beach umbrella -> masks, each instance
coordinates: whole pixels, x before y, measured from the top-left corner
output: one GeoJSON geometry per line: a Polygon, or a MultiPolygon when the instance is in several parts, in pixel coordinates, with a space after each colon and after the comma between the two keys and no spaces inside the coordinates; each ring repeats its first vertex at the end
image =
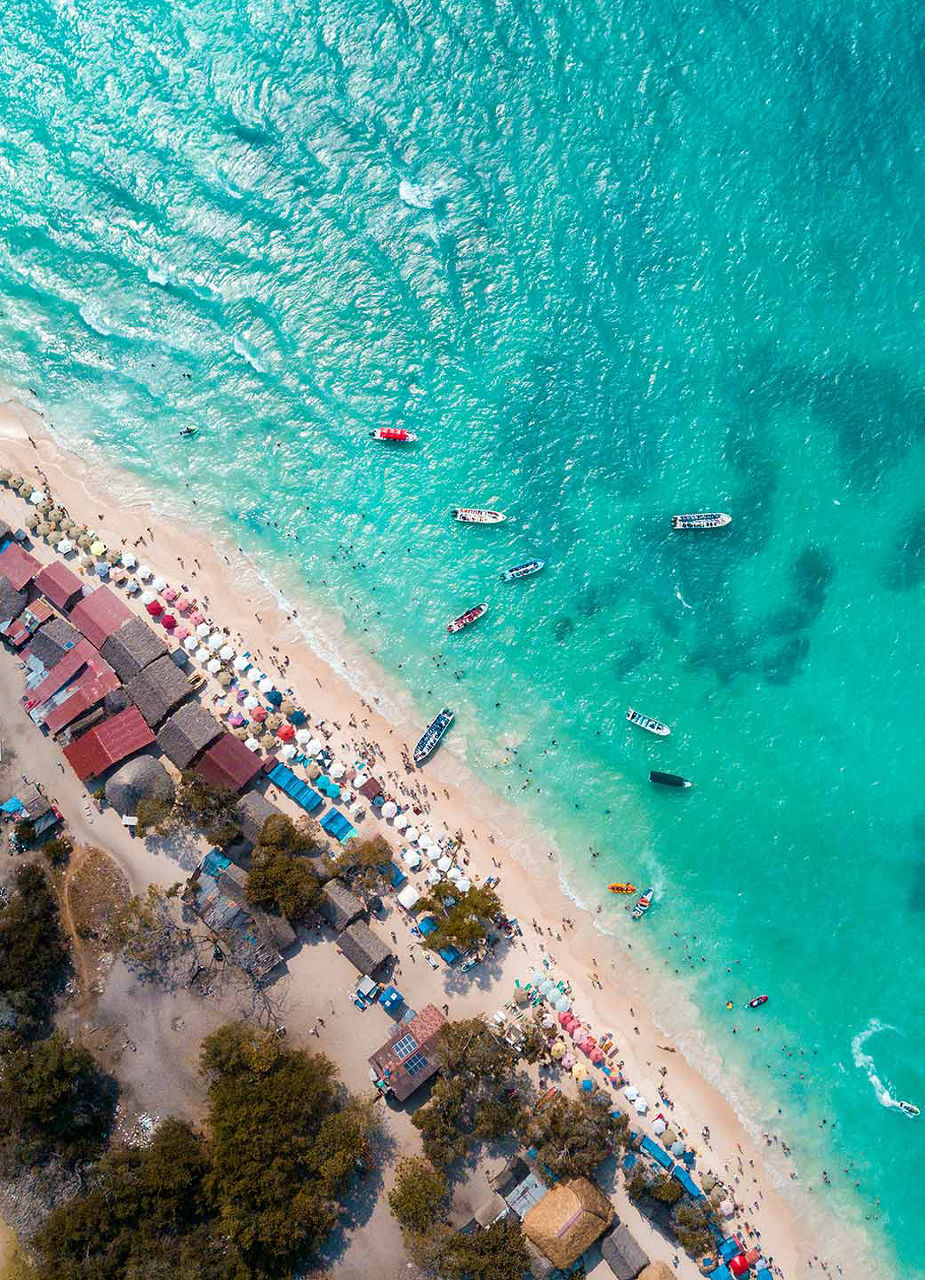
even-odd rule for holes
{"type": "Polygon", "coordinates": [[[122,563],[127,569],[131,570],[135,569],[138,563],[136,556],[131,551],[124,551],[121,556],[122,563]]]}
{"type": "Polygon", "coordinates": [[[558,1016],[559,1025],[566,1028],[572,1020],[571,1016],[565,1012],[561,1012],[558,1016]]]}
{"type": "Polygon", "coordinates": [[[730,1219],[735,1215],[735,1207],[732,1201],[728,1199],[723,1199],[718,1208],[725,1218],[730,1219]]]}
{"type": "Polygon", "coordinates": [[[401,857],[410,870],[415,870],[421,865],[421,857],[417,850],[407,849],[402,851],[401,857]]]}
{"type": "Polygon", "coordinates": [[[52,517],[51,513],[47,513],[45,517],[45,522],[50,526],[52,530],[57,530],[59,526],[59,521],[52,517]]]}
{"type": "Polygon", "coordinates": [[[182,624],[179,625],[174,633],[174,637],[178,640],[182,641],[190,637],[189,628],[182,624]]]}
{"type": "Polygon", "coordinates": [[[217,651],[221,649],[225,642],[225,636],[219,631],[215,631],[208,637],[208,645],[213,651],[217,651]]]}
{"type": "Polygon", "coordinates": [[[587,1074],[587,1070],[584,1064],[579,1061],[575,1061],[571,1069],[573,1077],[577,1080],[583,1080],[587,1074]]]}
{"type": "Polygon", "coordinates": [[[14,489],[18,489],[23,482],[24,484],[23,477],[15,474],[11,474],[8,481],[9,486],[14,489]]]}
{"type": "Polygon", "coordinates": [[[335,761],[332,765],[329,772],[332,779],[337,780],[343,777],[346,771],[346,767],[341,761],[335,761]]]}
{"type": "Polygon", "coordinates": [[[290,743],[286,743],[282,748],[280,753],[283,759],[290,760],[294,758],[297,753],[297,748],[290,743]]]}
{"type": "Polygon", "coordinates": [[[595,1047],[589,1055],[589,1057],[593,1065],[600,1067],[605,1061],[604,1056],[600,1049],[595,1047]]]}
{"type": "Polygon", "coordinates": [[[267,715],[266,724],[267,729],[274,732],[279,729],[283,722],[282,717],[274,713],[267,715]]]}
{"type": "Polygon", "coordinates": [[[300,727],[295,734],[295,738],[299,745],[306,746],[311,740],[311,734],[309,730],[300,727]]]}
{"type": "Polygon", "coordinates": [[[295,730],[288,722],[284,722],[277,730],[277,735],[282,741],[291,742],[295,737],[295,730]]]}
{"type": "Polygon", "coordinates": [[[138,576],[141,581],[147,581],[153,577],[153,570],[146,564],[142,564],[138,569],[138,576]]]}
{"type": "Polygon", "coordinates": [[[186,596],[182,595],[178,597],[175,603],[176,610],[180,613],[185,615],[189,610],[191,606],[190,600],[186,596]]]}
{"type": "Polygon", "coordinates": [[[211,652],[207,648],[200,646],[195,653],[196,660],[203,664],[204,664],[210,660],[211,656],[211,652]]]}
{"type": "Polygon", "coordinates": [[[77,527],[76,522],[69,517],[65,517],[61,522],[61,529],[65,532],[69,534],[78,528],[77,527]]]}
{"type": "Polygon", "coordinates": [[[162,592],[166,601],[173,603],[177,598],[179,593],[174,587],[169,587],[162,592]]]}
{"type": "Polygon", "coordinates": [[[417,841],[419,834],[418,828],[412,825],[407,828],[405,834],[410,843],[414,843],[417,841]]]}
{"type": "Polygon", "coordinates": [[[283,699],[282,695],[277,689],[271,689],[266,695],[267,701],[279,709],[282,705],[283,699]]]}
{"type": "Polygon", "coordinates": [[[26,527],[32,531],[36,530],[41,522],[40,517],[36,514],[30,514],[26,521],[26,527]]]}
{"type": "Polygon", "coordinates": [[[243,705],[247,710],[253,710],[259,706],[259,700],[251,694],[245,698],[243,705]]]}
{"type": "Polygon", "coordinates": [[[235,649],[229,644],[224,644],[219,651],[219,656],[222,661],[229,662],[235,657],[235,649]]]}
{"type": "Polygon", "coordinates": [[[263,676],[259,682],[258,688],[261,693],[266,694],[273,690],[273,682],[269,677],[263,676]]]}
{"type": "Polygon", "coordinates": [[[133,578],[129,580],[126,586],[126,591],[131,595],[137,594],[140,590],[140,585],[136,579],[133,578]]]}
{"type": "Polygon", "coordinates": [[[277,745],[277,740],[270,734],[266,733],[261,736],[260,744],[263,749],[269,752],[274,751],[277,745]]]}
{"type": "Polygon", "coordinates": [[[440,882],[442,878],[439,872],[434,868],[430,868],[426,874],[427,881],[430,885],[434,885],[440,882]]]}
{"type": "Polygon", "coordinates": [[[93,558],[89,556],[86,556],[81,558],[81,567],[84,569],[88,569],[92,570],[95,566],[95,562],[93,558]]]}
{"type": "Polygon", "coordinates": [[[197,634],[202,640],[208,637],[211,631],[211,627],[203,621],[197,625],[197,634]]]}
{"type": "Polygon", "coordinates": [[[207,671],[213,675],[217,675],[221,668],[221,664],[219,660],[215,658],[211,658],[207,664],[207,671]]]}
{"type": "Polygon", "coordinates": [[[671,1153],[676,1157],[683,1155],[685,1148],[684,1143],[680,1141],[671,1144],[671,1153]]]}
{"type": "Polygon", "coordinates": [[[192,635],[189,635],[183,639],[183,645],[186,651],[192,654],[197,648],[198,643],[196,637],[192,635]]]}
{"type": "Polygon", "coordinates": [[[89,552],[94,542],[94,540],[88,533],[84,532],[78,536],[78,546],[83,550],[89,552]]]}
{"type": "Polygon", "coordinates": [[[575,1064],[575,1059],[569,1052],[561,1060],[560,1065],[566,1070],[571,1070],[575,1064]]]}
{"type": "Polygon", "coordinates": [[[419,847],[422,849],[428,849],[434,844],[433,837],[426,831],[422,831],[419,838],[419,847]]]}
{"type": "MultiPolygon", "coordinates": [[[[297,727],[301,727],[307,723],[307,716],[303,710],[296,708],[287,714],[287,718],[297,727]]],[[[284,703],[281,710],[285,710],[285,708],[288,704],[284,703]]]]}
{"type": "Polygon", "coordinates": [[[445,874],[449,871],[452,864],[450,858],[444,855],[437,864],[438,869],[445,874]]]}
{"type": "Polygon", "coordinates": [[[268,718],[268,713],[264,707],[258,705],[258,706],[253,709],[252,717],[256,722],[261,723],[265,722],[268,718]]]}
{"type": "Polygon", "coordinates": [[[387,819],[391,819],[395,817],[398,811],[397,806],[393,801],[389,800],[384,803],[381,812],[383,817],[387,819]]]}
{"type": "Polygon", "coordinates": [[[643,1096],[639,1096],[635,1100],[633,1104],[636,1113],[640,1115],[644,1115],[648,1109],[649,1104],[643,1096]]]}
{"type": "Polygon", "coordinates": [[[554,1007],[557,1012],[567,1012],[571,1007],[571,1000],[567,995],[562,995],[554,1001],[554,1007]]]}
{"type": "Polygon", "coordinates": [[[551,1054],[554,1060],[559,1061],[565,1057],[567,1053],[567,1046],[563,1040],[559,1039],[552,1045],[551,1054]]]}
{"type": "Polygon", "coordinates": [[[106,550],[105,558],[111,566],[115,566],[119,564],[121,559],[121,553],[115,549],[106,550]]]}
{"type": "Polygon", "coordinates": [[[570,1030],[569,1034],[570,1034],[573,1041],[578,1045],[587,1033],[587,1029],[580,1023],[576,1023],[570,1030]]]}
{"type": "MultiPolygon", "coordinates": [[[[405,813],[399,812],[395,818],[394,823],[395,828],[399,830],[404,830],[409,824],[409,818],[405,813]]],[[[448,864],[449,866],[449,860],[447,860],[448,864]]]]}
{"type": "Polygon", "coordinates": [[[45,503],[47,500],[45,493],[41,490],[37,489],[33,489],[30,493],[28,499],[30,503],[37,506],[37,505],[45,503]]]}
{"type": "Polygon", "coordinates": [[[117,584],[121,584],[125,582],[128,576],[125,570],[119,567],[115,567],[110,570],[110,574],[111,580],[117,584]]]}
{"type": "Polygon", "coordinates": [[[624,1094],[629,1101],[634,1101],[639,1095],[638,1089],[632,1085],[627,1085],[624,1090],[624,1094]]]}
{"type": "Polygon", "coordinates": [[[652,1126],[653,1131],[656,1136],[659,1136],[665,1132],[667,1125],[665,1121],[657,1117],[652,1126]]]}
{"type": "Polygon", "coordinates": [[[457,888],[463,893],[468,893],[471,887],[471,882],[466,876],[461,876],[457,882],[457,888]]]}
{"type": "Polygon", "coordinates": [[[670,1124],[665,1131],[664,1142],[669,1146],[678,1140],[679,1136],[677,1132],[670,1124]]]}
{"type": "Polygon", "coordinates": [[[167,585],[166,581],[162,576],[158,575],[154,579],[152,583],[152,588],[159,593],[163,591],[167,585]]]}
{"type": "Polygon", "coordinates": [[[235,708],[229,718],[229,724],[235,727],[240,727],[245,723],[244,718],[238,710],[235,708]]]}
{"type": "Polygon", "coordinates": [[[103,580],[108,579],[110,571],[109,565],[105,561],[100,561],[96,563],[95,571],[98,577],[103,580]]]}
{"type": "Polygon", "coordinates": [[[39,524],[36,531],[39,537],[46,538],[53,532],[52,526],[46,521],[39,524]]]}
{"type": "Polygon", "coordinates": [[[99,557],[104,555],[107,549],[105,543],[98,539],[96,539],[91,545],[89,549],[91,554],[94,556],[99,557]]]}
{"type": "Polygon", "coordinates": [[[177,620],[175,616],[166,612],[162,618],[162,624],[168,631],[173,630],[177,625],[177,620]]]}
{"type": "Polygon", "coordinates": [[[257,738],[250,736],[245,739],[245,745],[252,751],[260,750],[260,743],[257,738]]]}
{"type": "Polygon", "coordinates": [[[159,600],[152,600],[145,606],[148,613],[153,617],[157,617],[164,612],[164,607],[159,600]]]}
{"type": "Polygon", "coordinates": [[[717,1185],[716,1180],[713,1175],[707,1172],[700,1176],[701,1185],[705,1192],[710,1193],[717,1185]]]}
{"type": "Polygon", "coordinates": [[[316,755],[323,750],[323,746],[320,740],[314,737],[313,736],[307,747],[307,753],[311,755],[316,755]]]}
{"type": "Polygon", "coordinates": [[[31,481],[22,480],[17,488],[21,496],[28,498],[33,491],[33,485],[31,481]]]}
{"type": "Polygon", "coordinates": [[[246,727],[239,725],[234,725],[232,729],[233,735],[241,741],[246,743],[250,736],[250,732],[246,727]]]}
{"type": "Polygon", "coordinates": [[[54,505],[50,510],[48,514],[48,520],[59,523],[66,518],[66,512],[60,506],[54,505]]]}
{"type": "Polygon", "coordinates": [[[69,539],[63,538],[57,543],[56,550],[63,555],[67,555],[71,553],[73,549],[73,544],[69,539]]]}
{"type": "Polygon", "coordinates": [[[438,862],[443,855],[443,852],[439,845],[435,844],[431,844],[425,851],[429,860],[435,863],[438,862]]]}
{"type": "Polygon", "coordinates": [[[140,598],[140,603],[146,607],[155,601],[155,597],[153,593],[149,591],[145,591],[140,598]]]}
{"type": "Polygon", "coordinates": [[[296,709],[292,702],[287,699],[280,702],[279,707],[280,713],[290,719],[296,711],[296,709]]]}
{"type": "MultiPolygon", "coordinates": [[[[197,626],[204,622],[203,614],[196,608],[190,615],[190,623],[197,626]]],[[[209,631],[212,628],[208,628],[209,631]]]]}
{"type": "Polygon", "coordinates": [[[234,658],[234,669],[240,673],[246,672],[250,665],[250,658],[242,654],[234,658]]]}

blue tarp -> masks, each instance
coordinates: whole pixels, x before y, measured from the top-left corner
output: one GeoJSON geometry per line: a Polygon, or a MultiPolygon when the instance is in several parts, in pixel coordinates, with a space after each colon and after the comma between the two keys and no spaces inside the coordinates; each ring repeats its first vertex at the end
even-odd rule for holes
{"type": "Polygon", "coordinates": [[[4,813],[11,814],[20,812],[23,808],[22,804],[15,795],[0,805],[0,810],[4,813]]]}
{"type": "Polygon", "coordinates": [[[439,954],[447,965],[452,965],[459,959],[461,954],[454,946],[451,945],[439,950],[439,954]]]}
{"type": "Polygon", "coordinates": [[[306,783],[295,775],[293,771],[283,764],[277,763],[268,774],[269,780],[277,786],[307,813],[312,814],[322,807],[324,802],[321,796],[306,783]]]}
{"type": "Polygon", "coordinates": [[[755,1280],[773,1280],[772,1271],[763,1266],[757,1270],[755,1280]]]}
{"type": "Polygon", "coordinates": [[[331,780],[327,776],[322,774],[316,780],[316,786],[320,792],[332,799],[339,799],[341,792],[339,785],[331,780]]]}
{"type": "Polygon", "coordinates": [[[665,1170],[671,1170],[673,1166],[674,1162],[670,1155],[647,1135],[642,1138],[640,1144],[640,1148],[648,1154],[660,1164],[665,1170]]]}
{"type": "Polygon", "coordinates": [[[719,1247],[720,1254],[725,1262],[742,1252],[741,1242],[733,1237],[730,1237],[723,1240],[719,1247]]]}
{"type": "Polygon", "coordinates": [[[391,886],[394,888],[398,888],[407,881],[407,877],[400,867],[394,863],[390,863],[385,867],[381,869],[388,874],[391,886]]]}
{"type": "Polygon", "coordinates": [[[421,933],[426,937],[435,932],[438,927],[437,921],[431,916],[425,916],[417,922],[421,933]]]}
{"type": "Polygon", "coordinates": [[[320,821],[321,828],[342,843],[356,835],[356,831],[345,816],[332,807],[320,821]]]}
{"type": "Polygon", "coordinates": [[[693,1180],[687,1170],[680,1165],[676,1165],[671,1174],[676,1178],[681,1185],[688,1194],[695,1198],[699,1198],[703,1195],[702,1191],[693,1180]]]}
{"type": "Polygon", "coordinates": [[[710,1273],[711,1280],[734,1280],[731,1273],[728,1268],[723,1264],[710,1273]]]}
{"type": "Polygon", "coordinates": [[[379,1000],[380,1004],[389,1012],[396,1010],[403,1002],[403,997],[399,991],[390,985],[381,994],[379,1000]]]}
{"type": "Polygon", "coordinates": [[[624,1158],[622,1163],[625,1170],[631,1170],[638,1162],[638,1157],[632,1152],[628,1152],[624,1158]]]}
{"type": "Polygon", "coordinates": [[[202,862],[202,870],[211,876],[216,877],[230,865],[230,859],[218,850],[214,848],[205,856],[202,862]]]}

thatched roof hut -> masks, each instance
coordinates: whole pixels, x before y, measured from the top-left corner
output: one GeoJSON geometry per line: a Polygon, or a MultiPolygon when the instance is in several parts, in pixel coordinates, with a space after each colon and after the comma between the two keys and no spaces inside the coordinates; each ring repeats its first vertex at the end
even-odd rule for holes
{"type": "Polygon", "coordinates": [[[162,799],[172,804],[175,793],[174,782],[161,762],[149,757],[140,757],[126,764],[110,777],[105,786],[106,800],[122,815],[136,815],[139,801],[150,799],[162,799]]]}
{"type": "Polygon", "coordinates": [[[253,845],[257,843],[260,832],[264,824],[269,817],[277,815],[281,812],[277,807],[270,803],[262,793],[255,791],[249,791],[237,802],[236,811],[244,838],[253,845]]]}
{"type": "Polygon", "coordinates": [[[591,1246],[611,1223],[615,1216],[613,1205],[594,1184],[583,1177],[557,1184],[527,1213],[523,1220],[523,1234],[560,1269],[568,1268],[591,1246]]]}
{"type": "Polygon", "coordinates": [[[360,917],[365,909],[362,900],[337,879],[333,879],[324,886],[318,910],[322,917],[335,929],[340,932],[360,917]]]}
{"type": "Polygon", "coordinates": [[[337,939],[337,945],[346,957],[363,973],[371,975],[383,965],[392,955],[391,951],[379,937],[362,921],[357,921],[344,930],[337,939]]]}
{"type": "Polygon", "coordinates": [[[618,1280],[634,1280],[649,1263],[648,1257],[638,1244],[625,1225],[619,1225],[604,1238],[601,1243],[602,1256],[618,1280]]]}

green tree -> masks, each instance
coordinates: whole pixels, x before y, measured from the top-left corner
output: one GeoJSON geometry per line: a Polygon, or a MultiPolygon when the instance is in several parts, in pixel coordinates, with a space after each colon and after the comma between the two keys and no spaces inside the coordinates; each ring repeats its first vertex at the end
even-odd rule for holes
{"type": "Polygon", "coordinates": [[[204,831],[207,839],[219,847],[223,847],[241,836],[241,829],[236,810],[238,796],[231,789],[210,784],[193,772],[183,772],[176,794],[170,822],[184,828],[204,831]]]}
{"type": "Polygon", "coordinates": [[[470,1138],[465,1130],[466,1086],[461,1080],[438,1080],[434,1086],[428,1104],[417,1109],[412,1117],[412,1124],[421,1132],[423,1151],[428,1160],[437,1168],[445,1169],[466,1155],[470,1146],[470,1138]]]}
{"type": "Polygon", "coordinates": [[[539,1161],[547,1166],[557,1178],[590,1176],[611,1152],[618,1151],[625,1145],[628,1123],[624,1114],[613,1115],[608,1101],[582,1096],[572,1099],[560,1094],[538,1112],[524,1112],[521,1135],[525,1143],[537,1149],[539,1161]]]}
{"type": "Polygon", "coordinates": [[[27,848],[33,841],[36,835],[35,826],[31,819],[27,818],[17,821],[14,827],[14,834],[17,842],[21,849],[27,848]]]}
{"type": "Polygon", "coordinates": [[[143,838],[152,832],[162,836],[169,835],[171,828],[171,821],[174,810],[173,802],[161,796],[153,796],[139,799],[136,807],[137,827],[137,834],[143,838]]]}
{"type": "Polygon", "coordinates": [[[389,869],[393,850],[383,837],[378,835],[371,838],[347,841],[332,863],[338,876],[350,883],[355,890],[376,893],[389,886],[389,869]]]}
{"type": "Polygon", "coordinates": [[[90,1053],[59,1033],[28,1045],[9,1034],[0,1039],[0,1136],[5,1151],[18,1164],[34,1165],[53,1155],[72,1162],[98,1154],[111,1126],[115,1103],[114,1085],[102,1075],[90,1053]]]}
{"type": "Polygon", "coordinates": [[[433,912],[438,927],[424,942],[428,948],[438,950],[452,946],[463,952],[468,951],[485,937],[488,922],[501,910],[500,902],[493,888],[473,885],[466,893],[459,895],[459,890],[449,882],[441,882],[434,886],[430,894],[421,899],[420,908],[433,912]]]}
{"type": "Polygon", "coordinates": [[[656,1179],[648,1191],[652,1198],[664,1204],[673,1205],[679,1201],[683,1193],[679,1182],[666,1174],[656,1179]]]}
{"type": "Polygon", "coordinates": [[[519,1221],[506,1218],[493,1224],[486,1230],[468,1234],[453,1233],[444,1237],[436,1251],[435,1268],[441,1280],[521,1280],[530,1270],[530,1259],[519,1221]]]}
{"type": "Polygon", "coordinates": [[[53,866],[57,867],[66,863],[72,854],[74,846],[72,841],[65,833],[47,841],[42,845],[41,850],[43,854],[53,866]]]}
{"type": "Polygon", "coordinates": [[[679,1243],[691,1257],[696,1259],[711,1251],[713,1247],[713,1238],[709,1228],[710,1222],[709,1213],[698,1204],[687,1201],[677,1205],[672,1214],[672,1228],[679,1243]]]}
{"type": "Polygon", "coordinates": [[[316,825],[305,815],[296,822],[284,814],[272,814],[264,821],[258,836],[257,846],[264,850],[281,852],[293,855],[306,855],[315,851],[319,846],[318,830],[316,825]]]}
{"type": "Polygon", "coordinates": [[[44,872],[35,864],[18,867],[13,880],[13,891],[7,906],[0,909],[0,992],[16,1015],[21,1030],[45,1020],[49,1015],[54,993],[62,978],[68,961],[68,949],[60,927],[57,903],[44,872]]]}
{"type": "Polygon", "coordinates": [[[315,1254],[336,1223],[339,1209],[337,1200],[368,1156],[371,1110],[345,1098],[332,1063],[326,1057],[288,1048],[275,1037],[242,1025],[226,1028],[206,1040],[200,1062],[208,1083],[209,1117],[213,1159],[206,1186],[215,1203],[219,1227],[257,1275],[287,1275],[315,1254]]]}
{"type": "Polygon", "coordinates": [[[246,892],[247,900],[253,905],[267,911],[279,913],[292,922],[299,923],[309,918],[317,906],[320,897],[321,885],[305,855],[314,849],[314,829],[307,824],[296,823],[282,814],[268,817],[262,826],[253,854],[246,892]]]}
{"type": "Polygon", "coordinates": [[[416,1234],[425,1234],[437,1223],[444,1219],[447,1201],[447,1181],[444,1173],[433,1166],[428,1160],[418,1157],[401,1159],[396,1169],[394,1184],[388,1198],[390,1210],[402,1228],[416,1234]]]}
{"type": "Polygon", "coordinates": [[[645,1198],[649,1193],[649,1180],[642,1166],[637,1163],[631,1174],[626,1178],[625,1187],[630,1200],[637,1202],[645,1198]]]}

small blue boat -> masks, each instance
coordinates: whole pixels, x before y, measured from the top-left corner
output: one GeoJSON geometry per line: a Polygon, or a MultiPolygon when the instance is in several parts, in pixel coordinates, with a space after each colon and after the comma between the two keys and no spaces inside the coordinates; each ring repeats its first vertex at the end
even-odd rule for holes
{"type": "Polygon", "coordinates": [[[425,762],[437,747],[454,720],[454,712],[448,708],[444,708],[427,728],[415,747],[413,753],[414,762],[419,765],[425,762]]]}

